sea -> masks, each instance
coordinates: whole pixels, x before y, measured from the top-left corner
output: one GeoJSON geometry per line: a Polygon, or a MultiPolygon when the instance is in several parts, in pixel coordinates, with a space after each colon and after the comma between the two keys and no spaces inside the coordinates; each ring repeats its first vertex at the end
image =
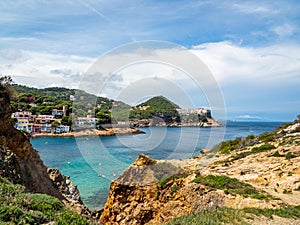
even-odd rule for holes
{"type": "Polygon", "coordinates": [[[237,137],[245,137],[251,134],[257,135],[267,131],[270,132],[279,126],[282,122],[227,122],[226,126],[222,127],[209,128],[195,127],[151,127],[139,128],[145,132],[145,134],[118,136],[100,137],[40,137],[32,139],[31,143],[35,149],[37,149],[42,159],[46,165],[51,168],[57,168],[65,175],[70,177],[73,183],[78,187],[83,201],[88,208],[93,209],[99,209],[103,207],[107,199],[111,181],[116,178],[136,159],[139,154],[146,154],[155,159],[181,159],[199,155],[201,149],[209,149],[221,141],[233,139],[237,137]]]}

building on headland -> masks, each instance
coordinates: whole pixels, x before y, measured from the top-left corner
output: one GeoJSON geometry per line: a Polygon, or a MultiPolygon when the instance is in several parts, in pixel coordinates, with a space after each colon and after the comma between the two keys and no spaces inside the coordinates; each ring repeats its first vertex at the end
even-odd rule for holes
{"type": "Polygon", "coordinates": [[[182,108],[180,109],[176,109],[179,114],[182,115],[198,114],[199,115],[206,116],[208,118],[212,118],[211,110],[207,108],[182,108]]]}

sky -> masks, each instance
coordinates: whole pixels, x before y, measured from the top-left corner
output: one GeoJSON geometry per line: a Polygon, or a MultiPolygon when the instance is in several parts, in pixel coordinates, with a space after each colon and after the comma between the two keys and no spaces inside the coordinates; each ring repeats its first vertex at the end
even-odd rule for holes
{"type": "MultiPolygon", "coordinates": [[[[173,43],[183,47],[207,66],[221,91],[224,98],[227,118],[234,120],[281,121],[293,121],[300,112],[300,28],[300,1],[287,0],[267,1],[259,0],[243,1],[225,0],[179,1],[175,0],[169,1],[73,0],[57,1],[37,0],[17,1],[1,0],[0,5],[0,75],[11,75],[15,83],[36,87],[61,86],[71,88],[78,88],[88,70],[104,55],[125,44],[153,40],[173,43]]],[[[119,71],[111,82],[101,94],[113,98],[121,98],[115,94],[115,88],[121,89],[132,85],[138,89],[133,83],[151,76],[182,84],[188,81],[178,79],[182,74],[172,67],[148,64],[143,67],[136,65],[119,71]],[[144,77],[139,76],[146,70],[144,77]]],[[[209,101],[202,100],[194,90],[192,86],[187,84],[180,87],[195,103],[195,107],[209,105],[209,101]]]]}

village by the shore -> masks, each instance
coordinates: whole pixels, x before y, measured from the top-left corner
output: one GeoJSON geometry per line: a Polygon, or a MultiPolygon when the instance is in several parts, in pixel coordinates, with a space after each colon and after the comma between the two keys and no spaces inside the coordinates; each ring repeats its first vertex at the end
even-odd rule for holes
{"type": "Polygon", "coordinates": [[[181,122],[166,123],[162,120],[151,119],[143,120],[135,120],[128,122],[121,121],[114,124],[99,124],[99,119],[88,114],[86,117],[74,117],[72,123],[72,127],[63,123],[62,118],[66,115],[67,107],[63,107],[63,109],[53,109],[51,115],[35,115],[31,112],[27,111],[20,111],[12,114],[12,119],[14,122],[15,128],[28,134],[32,137],[47,137],[51,136],[58,137],[93,136],[104,136],[123,135],[138,134],[145,133],[137,128],[142,127],[153,127],[157,126],[180,127],[188,126],[199,127],[220,127],[224,125],[211,118],[211,111],[205,108],[191,109],[177,109],[182,119],[181,122]],[[189,116],[195,114],[205,116],[205,120],[199,121],[195,121],[195,119],[189,119],[189,116]]]}

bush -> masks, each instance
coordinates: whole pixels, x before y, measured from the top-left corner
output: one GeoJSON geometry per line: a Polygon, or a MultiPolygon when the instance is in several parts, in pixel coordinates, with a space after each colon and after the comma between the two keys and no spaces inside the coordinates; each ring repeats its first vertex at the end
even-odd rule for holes
{"type": "Polygon", "coordinates": [[[180,187],[176,185],[174,185],[171,187],[171,191],[170,194],[172,195],[180,189],[180,187]]]}
{"type": "Polygon", "coordinates": [[[275,139],[275,135],[273,133],[265,132],[259,136],[258,139],[260,141],[267,142],[274,141],[275,139]]]}
{"type": "Polygon", "coordinates": [[[238,194],[243,196],[244,197],[250,197],[258,199],[269,199],[273,197],[265,193],[259,192],[252,186],[249,184],[241,182],[235,178],[231,178],[226,176],[221,176],[209,175],[207,176],[200,176],[194,179],[192,182],[199,183],[209,188],[216,189],[220,189],[226,191],[226,194],[238,194]]]}
{"type": "Polygon", "coordinates": [[[88,224],[88,221],[81,216],[75,212],[71,211],[64,206],[57,198],[43,194],[31,194],[25,192],[25,187],[20,185],[16,185],[9,183],[5,178],[0,178],[0,224],[8,223],[11,224],[42,224],[50,222],[54,222],[56,224],[88,224]]]}
{"type": "Polygon", "coordinates": [[[274,214],[280,217],[287,218],[300,219],[300,206],[288,206],[290,207],[285,207],[273,209],[267,208],[254,208],[234,209],[225,207],[221,208],[210,209],[192,213],[192,214],[176,218],[169,222],[168,225],[181,225],[185,224],[202,225],[218,225],[229,224],[234,225],[249,224],[249,221],[246,222],[245,219],[253,219],[253,217],[264,216],[271,219],[274,214]]]}
{"type": "Polygon", "coordinates": [[[289,152],[288,152],[285,157],[286,157],[287,160],[290,160],[291,158],[295,158],[296,156],[289,152]]]}
{"type": "Polygon", "coordinates": [[[188,176],[188,174],[176,174],[178,175],[169,176],[171,177],[163,178],[160,182],[160,188],[163,189],[165,188],[167,183],[172,180],[176,180],[182,178],[184,178],[188,176]]]}
{"type": "Polygon", "coordinates": [[[283,157],[286,155],[281,155],[277,150],[276,152],[268,156],[271,157],[283,157]]]}
{"type": "Polygon", "coordinates": [[[227,154],[231,152],[233,150],[240,148],[240,147],[242,143],[242,138],[238,137],[234,140],[231,140],[223,142],[222,142],[214,147],[213,149],[218,149],[218,151],[222,154],[227,154]]]}
{"type": "Polygon", "coordinates": [[[262,146],[252,148],[251,152],[255,153],[262,152],[270,150],[275,149],[275,146],[271,144],[265,144],[261,145],[262,146]]]}

